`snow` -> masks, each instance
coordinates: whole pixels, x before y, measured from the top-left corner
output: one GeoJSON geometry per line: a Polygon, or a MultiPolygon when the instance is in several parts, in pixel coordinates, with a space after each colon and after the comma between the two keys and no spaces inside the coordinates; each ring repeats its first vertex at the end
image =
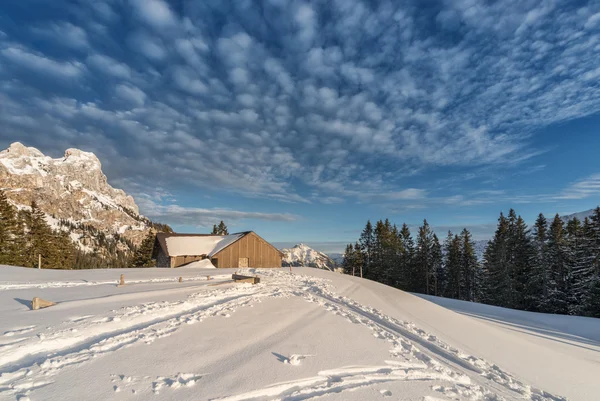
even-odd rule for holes
{"type": "MultiPolygon", "coordinates": [[[[385,398],[422,401],[477,400],[561,400],[561,395],[577,401],[599,399],[600,320],[579,318],[558,324],[565,317],[537,316],[528,321],[530,326],[545,324],[543,337],[515,326],[527,323],[527,313],[479,305],[446,304],[451,310],[419,297],[370,281],[311,268],[241,270],[261,277],[260,285],[230,283],[232,269],[209,269],[123,269],[55,271],[0,266],[0,400],[103,399],[207,400],[373,400],[385,398]],[[28,302],[35,296],[58,302],[54,307],[30,312],[28,302]],[[117,288],[118,275],[125,274],[126,286],[117,288]],[[476,315],[494,312],[494,322],[476,315]]],[[[448,300],[432,299],[441,304],[448,300]]]]}
{"type": "Polygon", "coordinates": [[[211,263],[209,259],[205,259],[203,260],[197,261],[184,265],[177,267],[180,268],[205,268],[203,269],[210,268],[215,269],[216,267],[211,263]]]}
{"type": "Polygon", "coordinates": [[[223,236],[196,236],[192,235],[188,236],[174,236],[165,238],[169,256],[202,255],[208,255],[209,257],[215,254],[240,238],[245,234],[241,233],[239,234],[235,234],[223,236]]]}

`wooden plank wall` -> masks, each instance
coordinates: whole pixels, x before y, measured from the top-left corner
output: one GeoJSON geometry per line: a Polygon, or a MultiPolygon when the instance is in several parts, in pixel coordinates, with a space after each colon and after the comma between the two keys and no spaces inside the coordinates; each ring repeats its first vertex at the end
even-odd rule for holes
{"type": "Polygon", "coordinates": [[[218,258],[218,268],[235,268],[239,267],[239,258],[249,258],[249,267],[264,268],[281,267],[282,259],[281,254],[272,246],[253,233],[250,233],[233,244],[214,255],[212,258],[218,258]]]}
{"type": "Polygon", "coordinates": [[[179,256],[173,257],[171,258],[175,260],[174,261],[171,267],[178,267],[185,264],[200,260],[202,260],[206,257],[203,255],[201,256],[179,256]]]}

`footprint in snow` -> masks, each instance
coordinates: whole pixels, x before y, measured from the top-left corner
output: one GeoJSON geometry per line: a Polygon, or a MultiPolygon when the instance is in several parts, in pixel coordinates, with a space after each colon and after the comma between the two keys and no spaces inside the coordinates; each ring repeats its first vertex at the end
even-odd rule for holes
{"type": "Polygon", "coordinates": [[[302,360],[312,356],[314,355],[307,355],[293,354],[288,358],[283,361],[286,364],[296,366],[300,365],[302,360]]]}
{"type": "Polygon", "coordinates": [[[384,389],[383,389],[381,390],[380,391],[380,395],[381,393],[384,397],[388,397],[392,396],[392,392],[388,390],[384,389]]]}

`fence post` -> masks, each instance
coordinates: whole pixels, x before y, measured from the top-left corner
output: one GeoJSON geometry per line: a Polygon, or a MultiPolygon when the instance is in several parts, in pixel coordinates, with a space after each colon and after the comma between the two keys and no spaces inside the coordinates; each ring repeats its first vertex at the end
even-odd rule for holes
{"type": "Polygon", "coordinates": [[[42,258],[41,254],[38,254],[38,269],[41,269],[42,259],[42,258]]]}

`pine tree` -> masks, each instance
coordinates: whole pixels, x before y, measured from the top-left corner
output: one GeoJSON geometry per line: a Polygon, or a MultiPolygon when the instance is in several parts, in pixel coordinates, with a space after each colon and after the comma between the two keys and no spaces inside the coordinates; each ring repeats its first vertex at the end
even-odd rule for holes
{"type": "Polygon", "coordinates": [[[16,248],[16,238],[23,235],[18,231],[18,226],[16,210],[9,202],[4,192],[0,190],[0,264],[17,264],[18,260],[18,251],[16,248]]]}
{"type": "Polygon", "coordinates": [[[396,287],[408,291],[414,291],[413,282],[411,279],[413,271],[415,250],[415,245],[411,235],[409,227],[404,223],[399,233],[400,250],[398,261],[398,267],[396,277],[396,287]]]}
{"type": "Polygon", "coordinates": [[[227,226],[225,224],[223,221],[220,221],[219,225],[213,225],[213,229],[211,233],[211,235],[229,235],[227,226]]]}
{"type": "Polygon", "coordinates": [[[456,299],[461,299],[461,273],[460,269],[461,255],[461,242],[458,236],[449,231],[444,244],[445,250],[445,267],[447,284],[443,296],[456,299]]]}
{"type": "Polygon", "coordinates": [[[510,262],[509,269],[512,283],[511,290],[511,298],[510,307],[518,309],[526,309],[525,297],[532,271],[535,260],[535,251],[532,245],[529,230],[524,220],[519,216],[513,221],[515,213],[512,209],[509,218],[509,231],[510,235],[509,242],[510,262]]]}
{"type": "Polygon", "coordinates": [[[434,232],[433,237],[433,242],[431,250],[431,257],[432,263],[431,270],[433,274],[434,279],[433,294],[437,296],[441,296],[443,294],[446,284],[444,268],[443,261],[443,256],[442,247],[438,238],[434,232]]]}
{"type": "Polygon", "coordinates": [[[352,244],[348,244],[346,247],[343,258],[342,267],[344,271],[344,274],[346,274],[354,276],[355,274],[355,258],[354,249],[352,244]]]}
{"type": "Polygon", "coordinates": [[[593,269],[590,242],[588,233],[591,231],[590,220],[586,219],[585,225],[582,225],[579,219],[575,218],[567,222],[567,238],[569,258],[569,270],[571,273],[570,282],[569,305],[569,313],[575,315],[584,315],[586,312],[586,306],[588,303],[588,297],[591,292],[589,287],[593,277],[593,269]]]}
{"type": "Polygon", "coordinates": [[[417,244],[415,256],[414,273],[414,291],[420,293],[429,294],[433,292],[432,289],[434,281],[433,278],[434,274],[432,261],[433,234],[427,221],[425,219],[423,224],[419,229],[419,233],[417,239],[417,244]]]}
{"type": "Polygon", "coordinates": [[[509,259],[508,248],[509,222],[502,212],[498,220],[498,225],[494,237],[489,243],[484,255],[484,302],[498,306],[509,306],[510,302],[510,289],[512,285],[509,273],[509,259]]]}
{"type": "Polygon", "coordinates": [[[154,232],[150,231],[142,242],[140,246],[136,250],[134,254],[132,263],[134,267],[151,267],[155,266],[155,261],[152,260],[152,255],[156,236],[154,232]]]}
{"type": "Polygon", "coordinates": [[[38,267],[38,255],[42,255],[42,268],[45,262],[52,264],[51,258],[52,254],[53,238],[53,234],[52,230],[45,221],[45,215],[33,200],[31,206],[31,211],[25,213],[25,221],[28,231],[28,242],[25,254],[25,265],[29,267],[38,267]]]}
{"type": "Polygon", "coordinates": [[[533,235],[532,244],[534,251],[534,259],[527,287],[524,294],[525,310],[537,311],[541,311],[545,309],[545,305],[548,300],[548,284],[549,280],[548,273],[548,248],[547,244],[548,238],[548,225],[547,220],[544,215],[540,213],[535,223],[533,230],[533,235]]]}
{"type": "Polygon", "coordinates": [[[564,314],[568,313],[568,300],[569,296],[568,279],[569,274],[568,270],[567,247],[564,229],[564,224],[558,213],[551,224],[548,234],[548,274],[549,278],[548,283],[548,297],[543,311],[549,313],[564,314]]]}
{"type": "Polygon", "coordinates": [[[360,269],[360,278],[369,273],[368,272],[371,264],[371,260],[373,253],[374,240],[374,235],[373,228],[369,220],[361,234],[359,241],[361,247],[361,251],[363,255],[363,265],[360,269]]]}
{"type": "Polygon", "coordinates": [[[589,225],[587,233],[589,237],[590,253],[591,269],[589,289],[586,302],[586,315],[593,317],[600,317],[600,207],[597,207],[594,211],[589,221],[589,225]]]}
{"type": "Polygon", "coordinates": [[[460,236],[460,274],[461,278],[460,280],[461,296],[459,299],[470,301],[474,301],[477,290],[477,272],[479,269],[479,265],[472,242],[472,237],[469,231],[465,227],[460,236]]]}

